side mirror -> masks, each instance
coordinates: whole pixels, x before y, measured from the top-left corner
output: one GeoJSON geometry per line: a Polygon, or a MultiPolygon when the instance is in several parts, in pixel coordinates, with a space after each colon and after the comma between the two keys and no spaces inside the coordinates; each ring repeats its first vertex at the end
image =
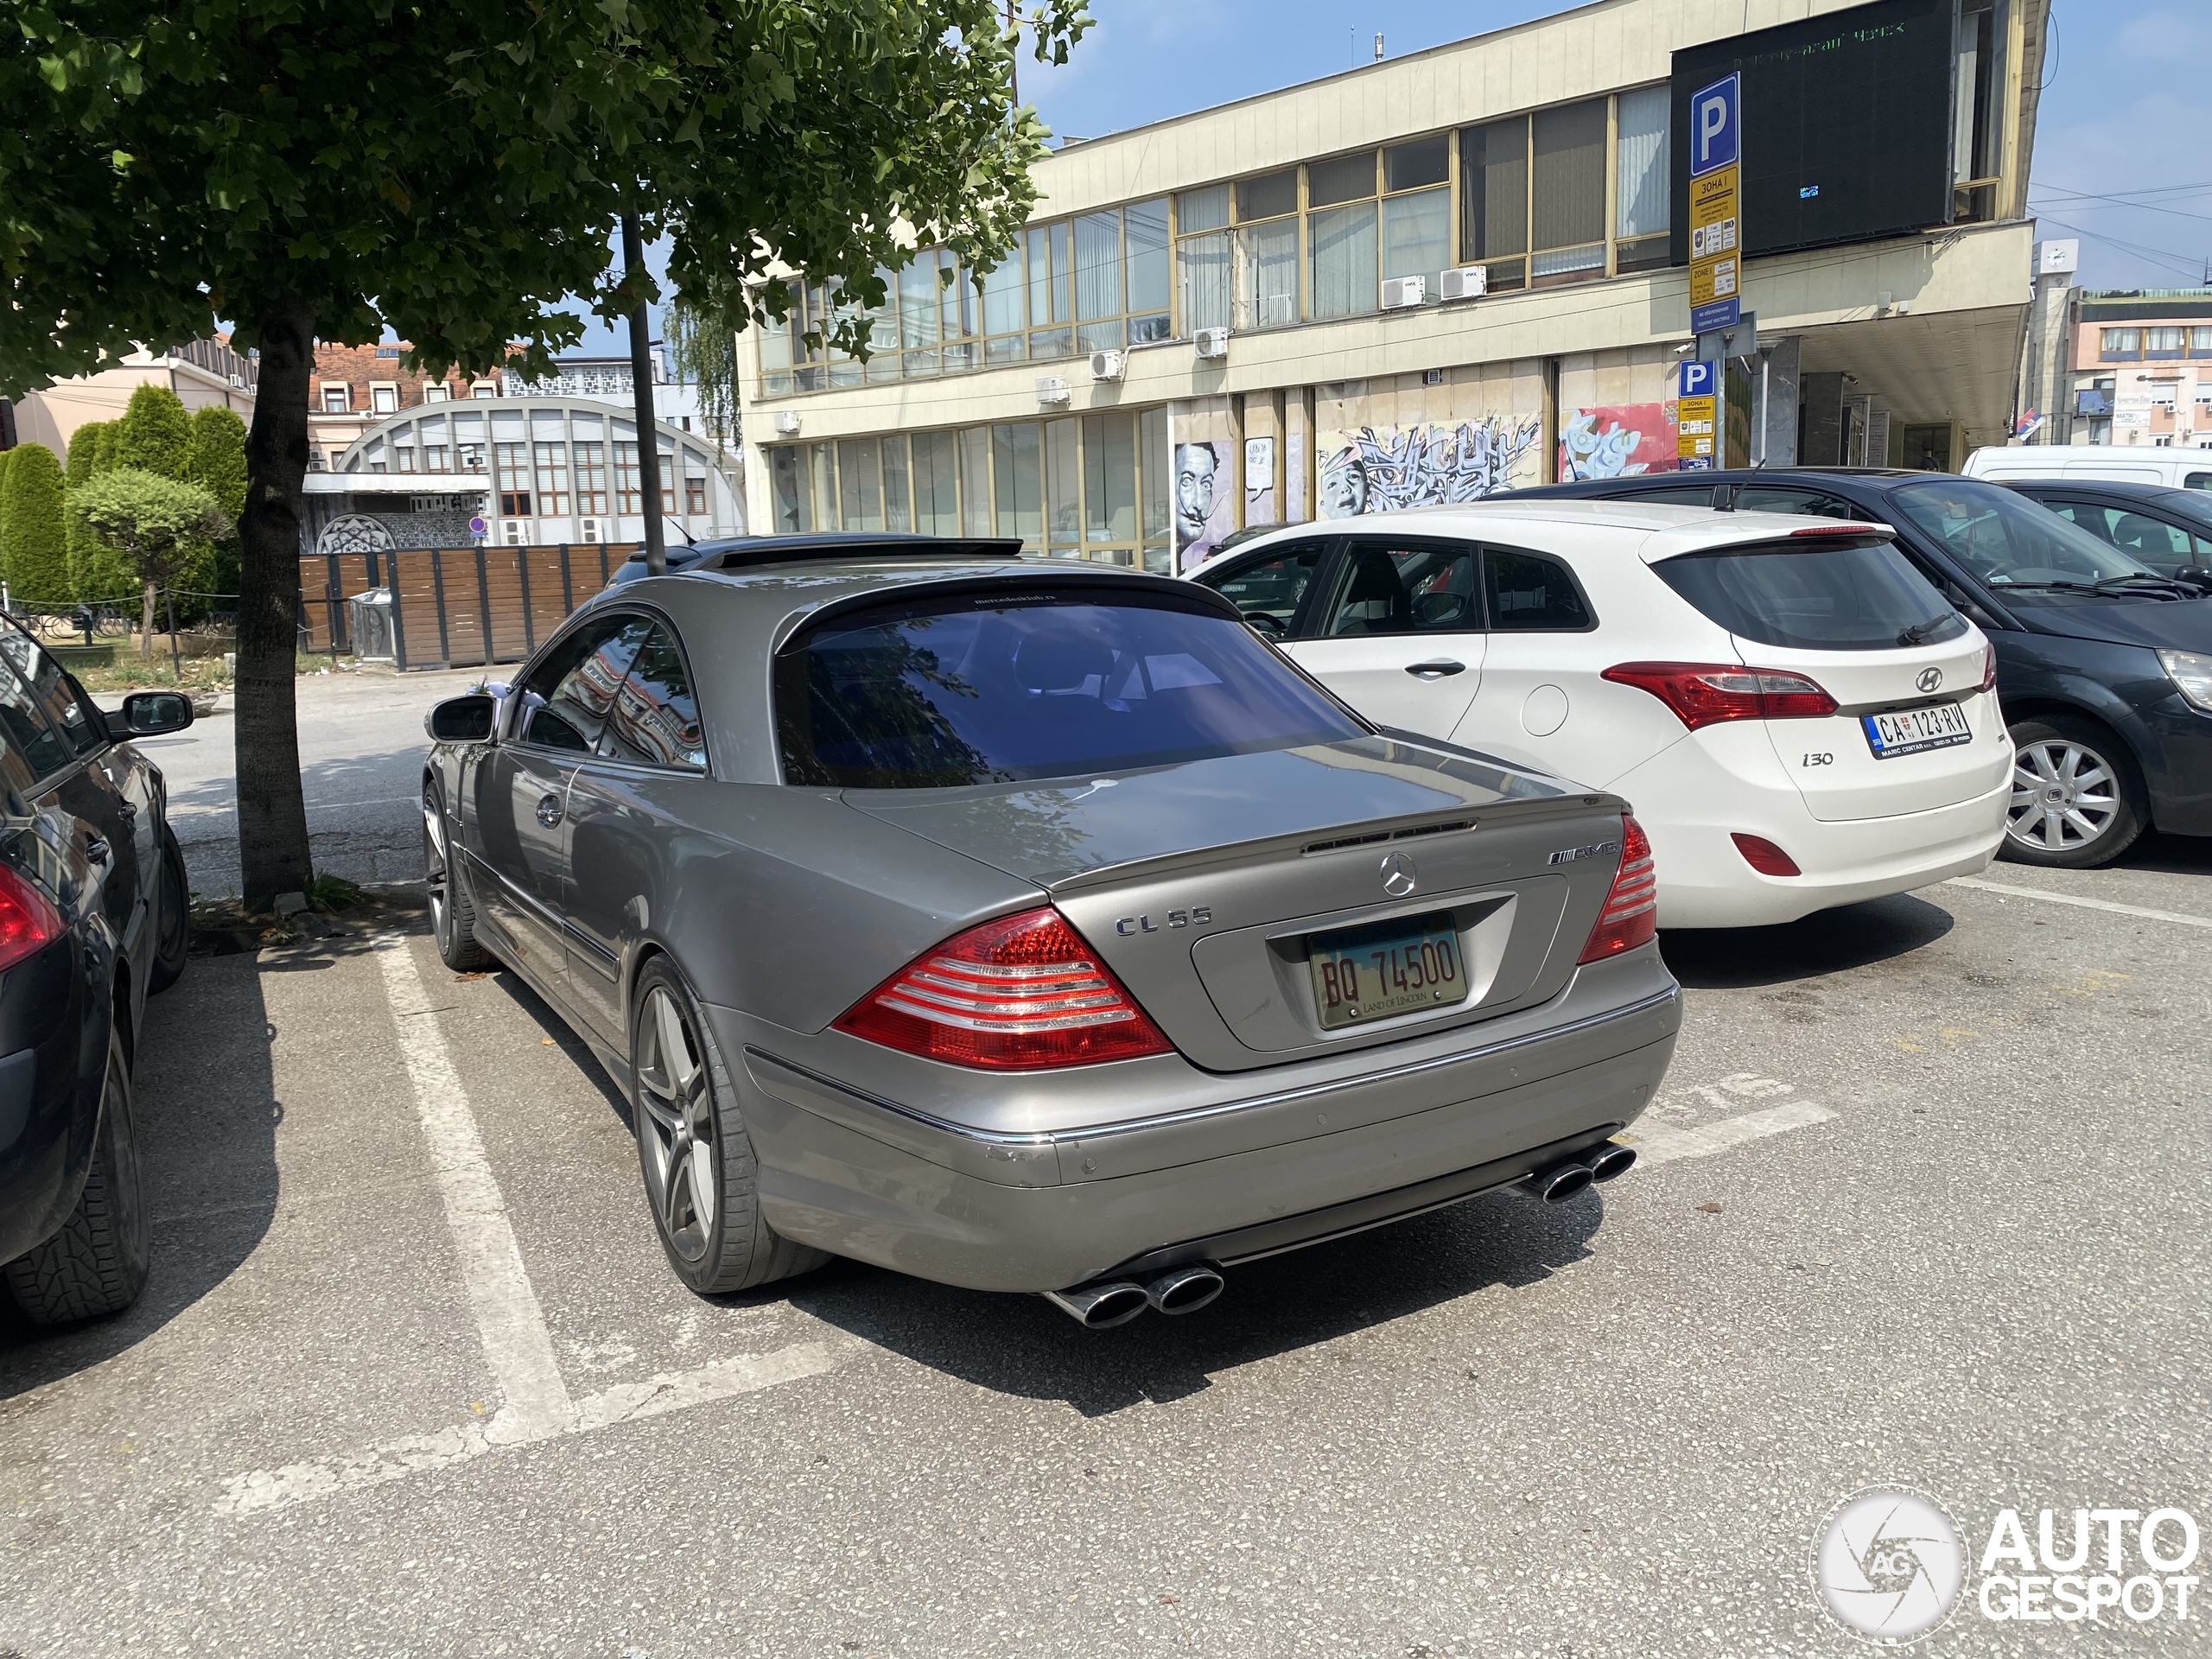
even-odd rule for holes
{"type": "Polygon", "coordinates": [[[436,741],[468,742],[486,741],[491,737],[498,702],[487,694],[474,693],[445,700],[433,706],[426,716],[425,728],[429,735],[436,741]]]}
{"type": "Polygon", "coordinates": [[[166,734],[182,730],[194,723],[194,709],[188,696],[175,692],[146,691],[129,694],[121,710],[106,717],[110,737],[118,740],[166,734]]]}

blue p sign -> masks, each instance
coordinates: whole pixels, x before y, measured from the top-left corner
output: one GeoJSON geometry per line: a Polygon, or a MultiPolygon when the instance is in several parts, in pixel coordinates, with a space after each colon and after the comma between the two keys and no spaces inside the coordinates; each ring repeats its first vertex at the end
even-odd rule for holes
{"type": "Polygon", "coordinates": [[[1733,73],[1694,93],[1690,108],[1690,174],[1694,178],[1738,160],[1740,75],[1733,73]]]}
{"type": "Polygon", "coordinates": [[[1679,396],[1682,397],[1709,397],[1717,395],[1719,365],[1709,361],[1686,360],[1680,365],[1680,379],[1679,396]]]}

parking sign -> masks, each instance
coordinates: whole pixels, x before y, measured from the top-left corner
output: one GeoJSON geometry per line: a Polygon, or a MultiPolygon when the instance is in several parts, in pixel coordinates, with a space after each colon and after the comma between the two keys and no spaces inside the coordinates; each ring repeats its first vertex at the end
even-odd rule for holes
{"type": "Polygon", "coordinates": [[[1709,469],[1716,466],[1716,441],[1719,433],[1720,364],[1710,361],[1685,361],[1680,365],[1679,394],[1676,405],[1678,441],[1677,464],[1680,470],[1709,469]]]}
{"type": "Polygon", "coordinates": [[[1690,108],[1690,293],[1692,331],[1704,334],[1735,326],[1740,317],[1740,282],[1738,187],[1740,152],[1740,77],[1732,73],[1693,94],[1690,108]]]}

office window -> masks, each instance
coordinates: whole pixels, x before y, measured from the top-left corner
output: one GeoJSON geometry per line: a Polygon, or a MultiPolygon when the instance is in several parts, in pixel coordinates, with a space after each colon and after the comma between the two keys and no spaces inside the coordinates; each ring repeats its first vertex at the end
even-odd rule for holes
{"type": "Polygon", "coordinates": [[[2142,330],[2132,327],[2105,327],[2101,330],[2101,358],[2106,359],[2129,359],[2139,358],[2142,347],[2142,330]]]}
{"type": "Polygon", "coordinates": [[[758,324],[762,395],[772,397],[787,395],[793,389],[790,370],[791,342],[790,321],[769,319],[758,324]]]}
{"type": "Polygon", "coordinates": [[[575,505],[578,514],[594,517],[604,516],[607,511],[607,476],[604,445],[598,442],[578,442],[573,446],[575,479],[575,505]]]}
{"type": "Polygon", "coordinates": [[[709,512],[708,483],[704,475],[696,472],[686,471],[685,479],[685,515],[693,517],[704,516],[709,512]]]}
{"type": "Polygon", "coordinates": [[[372,412],[380,415],[396,413],[398,408],[398,391],[396,385],[372,385],[371,388],[372,412]]]}
{"type": "Polygon", "coordinates": [[[2172,359],[2183,356],[2187,329],[2180,327],[2156,327],[2144,330],[2144,346],[2145,358],[2154,359],[2172,359]]]}
{"type": "Polygon", "coordinates": [[[1241,223],[1274,219],[1298,212],[1297,168],[1292,168],[1238,182],[1235,187],[1236,219],[1241,223]]]}
{"type": "Polygon", "coordinates": [[[539,513],[550,517],[565,517],[569,512],[569,467],[566,444],[557,442],[537,442],[532,446],[539,513]]]}
{"type": "Polygon", "coordinates": [[[911,378],[938,373],[941,360],[938,353],[941,319],[937,251],[925,251],[898,274],[898,312],[903,373],[911,378]]]}
{"type": "Polygon", "coordinates": [[[916,433],[912,437],[911,472],[914,529],[921,534],[952,537],[959,533],[956,440],[950,432],[916,433]]]}
{"type": "Polygon", "coordinates": [[[1518,116],[1461,130],[1461,263],[1487,266],[1487,287],[1491,292],[1515,289],[1527,286],[1529,118],[1518,116]]]}
{"type": "Polygon", "coordinates": [[[499,510],[502,518],[524,518],[532,515],[529,445],[519,442],[505,442],[496,444],[495,454],[500,485],[499,510]]]}
{"type": "Polygon", "coordinates": [[[1033,422],[995,426],[989,429],[992,470],[996,510],[996,534],[1019,537],[1028,550],[1041,550],[1044,545],[1042,458],[1039,427],[1033,422]]]}
{"type": "Polygon", "coordinates": [[[1668,234],[1670,226],[1669,122],[1670,87],[1662,84],[1621,94],[1617,100],[1616,193],[1617,270],[1626,272],[1666,265],[1669,257],[1668,234]]]}
{"type": "Polygon", "coordinates": [[[1306,216],[1309,257],[1308,289],[1312,315],[1318,320],[1342,317],[1374,311],[1378,300],[1376,205],[1372,201],[1312,212],[1306,216]]]}
{"type": "Polygon", "coordinates": [[[1532,281],[1535,286],[1548,286],[1603,276],[1605,264],[1605,175],[1606,102],[1599,99],[1536,113],[1532,118],[1531,222],[1532,281]]]}
{"type": "Polygon", "coordinates": [[[1123,270],[1119,212],[1087,214],[1073,221],[1073,236],[1077,350],[1084,353],[1121,348],[1126,342],[1122,316],[1123,270]]]}
{"type": "Polygon", "coordinates": [[[1072,265],[1071,226],[1066,220],[1031,228],[1025,233],[1031,332],[1028,337],[1029,355],[1033,359],[1048,360],[1068,356],[1074,348],[1074,334],[1070,324],[1072,315],[1072,265]]]}
{"type": "Polygon", "coordinates": [[[1326,207],[1373,197],[1376,194],[1376,153],[1370,151],[1307,165],[1307,205],[1310,209],[1326,207]]]}
{"type": "Polygon", "coordinates": [[[1426,277],[1426,300],[1433,304],[1440,296],[1440,272],[1451,262],[1449,189],[1439,186],[1383,199],[1381,220],[1382,276],[1385,280],[1415,276],[1426,277]]]}
{"type": "Polygon", "coordinates": [[[479,474],[484,471],[484,445],[479,442],[461,442],[456,446],[461,472],[479,474]]]}
{"type": "Polygon", "coordinates": [[[1389,194],[1444,184],[1448,181],[1449,157],[1448,136],[1440,134],[1385,149],[1382,153],[1384,193],[1389,194]]]}
{"type": "Polygon", "coordinates": [[[613,444],[615,510],[619,515],[643,515],[643,499],[639,474],[639,447],[634,442],[618,442],[613,444]]]}
{"type": "Polygon", "coordinates": [[[322,406],[325,413],[345,413],[350,410],[350,387],[344,384],[324,383],[321,389],[322,406]]]}
{"type": "Polygon", "coordinates": [[[1236,301],[1233,326],[1240,329],[1262,329],[1289,325],[1299,321],[1299,220],[1295,214],[1237,227],[1234,236],[1236,301]]]}
{"type": "Polygon", "coordinates": [[[424,384],[423,389],[423,402],[426,404],[449,401],[449,389],[443,382],[429,382],[424,384]]]}
{"type": "Polygon", "coordinates": [[[1014,253],[984,277],[981,306],[986,365],[1020,361],[1027,354],[1023,331],[1026,326],[1024,270],[1020,247],[1018,243],[1014,253]]]}
{"type": "Polygon", "coordinates": [[[445,444],[424,444],[423,448],[423,470],[430,473],[446,473],[450,471],[450,450],[445,444]]]}
{"type": "Polygon", "coordinates": [[[411,473],[415,471],[416,450],[411,444],[395,445],[394,470],[400,473],[411,473]]]}
{"type": "Polygon", "coordinates": [[[1125,253],[1128,343],[1134,345],[1169,339],[1172,334],[1167,202],[1162,198],[1129,206],[1122,211],[1125,253]]]}
{"type": "Polygon", "coordinates": [[[2191,358],[2212,357],[2212,327],[2192,327],[2190,330],[2189,353],[2191,358]]]}
{"type": "Polygon", "coordinates": [[[677,471],[675,453],[671,443],[664,442],[657,446],[658,463],[658,480],[664,515],[673,516],[677,511],[677,471]]]}
{"type": "Polygon", "coordinates": [[[1182,299],[1184,327],[1187,332],[1232,326],[1230,241],[1229,229],[1230,188],[1226,184],[1178,194],[1177,279],[1182,299]]]}

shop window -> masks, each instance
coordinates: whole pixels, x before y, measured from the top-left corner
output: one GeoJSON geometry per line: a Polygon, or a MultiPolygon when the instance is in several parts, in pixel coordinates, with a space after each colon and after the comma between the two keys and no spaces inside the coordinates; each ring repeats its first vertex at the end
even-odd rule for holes
{"type": "Polygon", "coordinates": [[[914,529],[923,534],[950,537],[960,533],[956,440],[950,432],[916,433],[912,437],[912,483],[914,529]]]}
{"type": "Polygon", "coordinates": [[[1171,574],[1173,569],[1169,429],[1166,409],[1155,408],[1143,411],[1138,417],[1140,518],[1143,540],[1142,568],[1158,574],[1171,574]]]}
{"type": "Polygon", "coordinates": [[[1124,413],[1084,417],[1082,433],[1084,477],[1084,542],[1089,547],[1103,543],[1134,546],[1136,542],[1136,419],[1124,413]]]}
{"type": "Polygon", "coordinates": [[[1616,102],[1616,270],[1625,273],[1667,265],[1669,257],[1670,199],[1669,149],[1670,87],[1662,84],[1620,94],[1616,102]]]}
{"type": "Polygon", "coordinates": [[[836,469],[840,492],[840,526],[846,531],[878,531],[884,530],[880,450],[877,439],[842,441],[837,446],[836,469]]]}
{"type": "Polygon", "coordinates": [[[1080,556],[1081,510],[1079,437],[1082,423],[1074,417],[1045,423],[1046,488],[1045,500],[1049,551],[1055,556],[1072,557],[1080,556]]]}
{"type": "Polygon", "coordinates": [[[1487,267],[1487,289],[1494,292],[1521,289],[1527,285],[1529,118],[1519,116],[1461,130],[1461,263],[1487,267]]]}
{"type": "Polygon", "coordinates": [[[768,451],[770,487],[774,528],[778,533],[791,534],[810,531],[814,527],[805,454],[799,446],[775,446],[768,451]]]}
{"type": "Polygon", "coordinates": [[[1535,113],[1531,121],[1531,282],[1539,288],[1603,276],[1605,264],[1605,170],[1606,103],[1600,99],[1535,113]]]}
{"type": "Polygon", "coordinates": [[[995,534],[1020,538],[1028,550],[1043,549],[1043,484],[1040,429],[1033,422],[993,426],[989,429],[991,471],[996,512],[995,534]]]}

